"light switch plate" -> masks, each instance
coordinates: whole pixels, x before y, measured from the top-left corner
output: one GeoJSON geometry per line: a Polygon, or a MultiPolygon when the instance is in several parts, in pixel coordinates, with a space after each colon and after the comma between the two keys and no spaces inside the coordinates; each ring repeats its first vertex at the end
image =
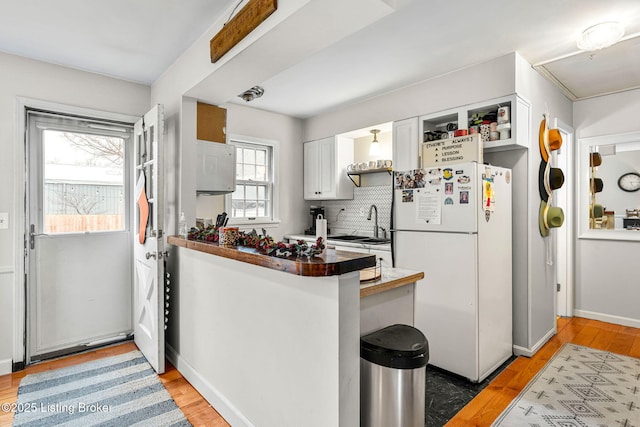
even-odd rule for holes
{"type": "Polygon", "coordinates": [[[9,214],[6,212],[0,212],[0,229],[8,229],[9,227],[9,214]]]}

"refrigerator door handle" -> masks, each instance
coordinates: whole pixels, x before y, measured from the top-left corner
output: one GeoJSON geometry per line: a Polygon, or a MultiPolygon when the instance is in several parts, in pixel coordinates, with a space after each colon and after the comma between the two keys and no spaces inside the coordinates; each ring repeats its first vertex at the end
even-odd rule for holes
{"type": "Polygon", "coordinates": [[[435,233],[454,234],[475,235],[479,233],[476,231],[450,231],[428,230],[430,231],[422,230],[400,229],[392,229],[390,230],[389,230],[392,234],[391,233],[392,238],[392,242],[393,244],[393,233],[398,232],[402,232],[423,233],[435,233]]]}

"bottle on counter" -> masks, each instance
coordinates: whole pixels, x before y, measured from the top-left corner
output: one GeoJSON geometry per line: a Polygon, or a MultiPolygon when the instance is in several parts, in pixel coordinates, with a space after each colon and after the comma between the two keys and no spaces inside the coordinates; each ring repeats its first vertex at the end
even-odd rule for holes
{"type": "Polygon", "coordinates": [[[181,212],[178,224],[178,234],[180,237],[187,238],[187,227],[184,212],[181,212]]]}

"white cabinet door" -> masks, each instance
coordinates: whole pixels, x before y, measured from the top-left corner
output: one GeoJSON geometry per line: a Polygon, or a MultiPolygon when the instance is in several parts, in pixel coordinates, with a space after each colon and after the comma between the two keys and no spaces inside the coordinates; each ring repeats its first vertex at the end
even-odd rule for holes
{"type": "Polygon", "coordinates": [[[318,190],[320,198],[335,198],[337,193],[336,178],[336,142],[334,137],[317,141],[319,156],[319,164],[320,166],[318,179],[319,183],[318,190]]]}
{"type": "Polygon", "coordinates": [[[393,160],[392,166],[394,170],[401,171],[419,168],[419,147],[420,139],[418,134],[419,122],[418,117],[398,121],[393,123],[392,134],[393,142],[392,146],[393,160]]]}
{"type": "Polygon", "coordinates": [[[323,139],[304,143],[304,200],[311,200],[353,199],[353,185],[346,174],[346,166],[353,161],[353,140],[347,138],[329,137],[323,139]]]}
{"type": "Polygon", "coordinates": [[[320,200],[330,198],[335,198],[336,189],[335,170],[335,139],[331,137],[325,139],[308,142],[304,144],[304,198],[308,200],[320,200]]]}
{"type": "Polygon", "coordinates": [[[319,159],[319,146],[315,140],[304,144],[304,166],[304,179],[304,199],[308,200],[313,199],[318,199],[319,177],[320,164],[319,159]]]}

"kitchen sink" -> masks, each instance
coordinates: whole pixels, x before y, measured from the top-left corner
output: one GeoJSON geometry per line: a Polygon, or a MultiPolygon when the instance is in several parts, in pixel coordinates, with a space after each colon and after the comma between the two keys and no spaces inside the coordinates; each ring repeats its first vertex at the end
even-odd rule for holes
{"type": "Polygon", "coordinates": [[[347,235],[341,235],[339,236],[329,236],[328,235],[327,240],[351,241],[358,241],[363,240],[368,238],[367,236],[347,235]]]}
{"type": "Polygon", "coordinates": [[[339,236],[331,236],[327,237],[327,240],[342,241],[346,241],[358,243],[369,244],[385,244],[390,242],[390,239],[382,238],[374,238],[366,236],[348,235],[341,235],[339,236]]]}
{"type": "Polygon", "coordinates": [[[390,243],[391,239],[381,238],[367,238],[365,239],[357,241],[360,243],[371,244],[385,244],[390,243]]]}

